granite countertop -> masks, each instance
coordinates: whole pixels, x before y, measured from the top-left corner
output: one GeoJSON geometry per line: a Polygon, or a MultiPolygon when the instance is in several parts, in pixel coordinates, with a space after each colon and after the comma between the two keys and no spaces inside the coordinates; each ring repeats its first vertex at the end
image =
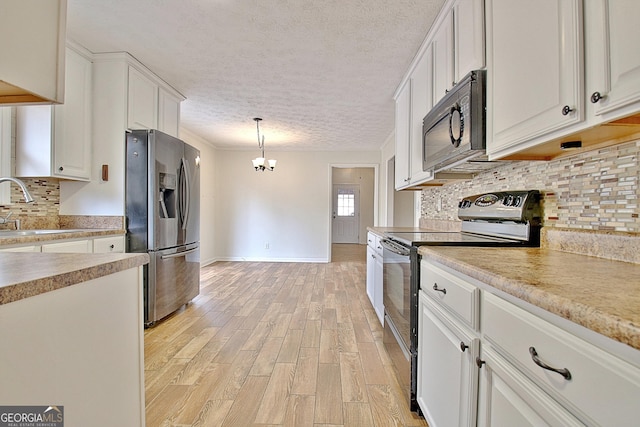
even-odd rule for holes
{"type": "Polygon", "coordinates": [[[149,262],[149,254],[113,253],[95,253],[91,254],[75,253],[30,253],[4,252],[0,255],[0,305],[6,304],[47,292],[143,265],[149,262]]]}
{"type": "Polygon", "coordinates": [[[431,246],[420,246],[419,254],[452,268],[490,286],[568,320],[636,349],[640,349],[640,265],[544,248],[482,248],[431,246]]]}
{"type": "MultiPolygon", "coordinates": [[[[11,230],[5,231],[0,231],[0,246],[19,244],[38,243],[55,240],[68,239],[74,239],[94,237],[114,235],[121,235],[125,234],[125,229],[75,229],[65,230],[63,229],[59,232],[43,234],[23,235],[18,236],[12,235],[11,230]]],[[[22,232],[27,232],[30,230],[19,230],[22,232]]]]}

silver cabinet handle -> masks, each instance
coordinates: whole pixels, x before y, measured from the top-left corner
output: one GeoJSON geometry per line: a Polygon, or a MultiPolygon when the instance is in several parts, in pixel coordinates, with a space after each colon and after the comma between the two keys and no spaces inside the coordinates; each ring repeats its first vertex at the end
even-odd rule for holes
{"type": "Polygon", "coordinates": [[[195,248],[197,249],[192,249],[185,251],[167,255],[161,255],[161,259],[166,259],[171,258],[182,257],[194,252],[195,252],[199,249],[195,248]]]}
{"type": "Polygon", "coordinates": [[[565,368],[560,369],[551,367],[543,362],[539,359],[538,354],[534,347],[530,347],[529,352],[534,363],[543,369],[555,372],[561,375],[567,380],[571,380],[572,376],[569,370],[565,368]]]}

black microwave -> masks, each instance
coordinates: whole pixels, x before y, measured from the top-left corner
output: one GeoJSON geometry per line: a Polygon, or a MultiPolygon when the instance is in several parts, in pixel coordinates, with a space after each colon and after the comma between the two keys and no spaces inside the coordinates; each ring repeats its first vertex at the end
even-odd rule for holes
{"type": "Polygon", "coordinates": [[[486,149],[486,70],[477,70],[469,73],[446,94],[444,98],[436,104],[423,119],[423,170],[429,170],[433,172],[446,171],[480,156],[484,156],[486,149]]]}

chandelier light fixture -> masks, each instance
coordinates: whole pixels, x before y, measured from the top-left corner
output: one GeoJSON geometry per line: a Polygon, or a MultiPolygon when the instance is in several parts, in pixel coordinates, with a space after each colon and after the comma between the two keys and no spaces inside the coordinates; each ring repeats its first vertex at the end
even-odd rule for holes
{"type": "Polygon", "coordinates": [[[253,119],[256,123],[257,135],[258,141],[258,145],[261,151],[261,157],[256,157],[258,158],[252,160],[253,166],[256,171],[263,171],[267,170],[272,171],[275,169],[276,164],[276,160],[272,159],[268,160],[268,165],[269,166],[265,165],[264,142],[264,135],[260,138],[260,133],[259,124],[262,119],[257,117],[253,119]]]}

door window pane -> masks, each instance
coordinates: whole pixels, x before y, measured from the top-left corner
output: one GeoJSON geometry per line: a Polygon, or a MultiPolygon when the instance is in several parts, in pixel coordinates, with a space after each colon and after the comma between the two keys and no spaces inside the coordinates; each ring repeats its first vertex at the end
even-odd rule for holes
{"type": "Polygon", "coordinates": [[[355,216],[355,195],[351,192],[339,192],[338,196],[337,205],[337,216],[355,216]]]}

